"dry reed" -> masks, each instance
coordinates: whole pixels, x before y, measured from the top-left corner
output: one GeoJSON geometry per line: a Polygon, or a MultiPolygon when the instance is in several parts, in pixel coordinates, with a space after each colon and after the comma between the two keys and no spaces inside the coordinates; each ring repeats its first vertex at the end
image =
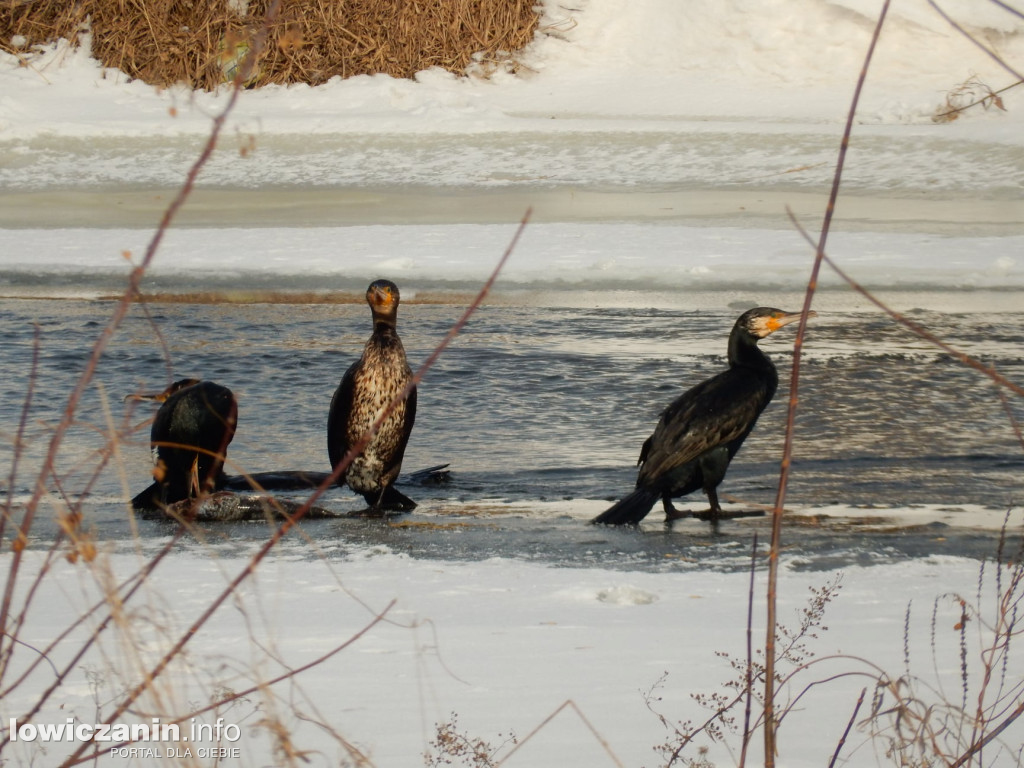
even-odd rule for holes
{"type": "MultiPolygon", "coordinates": [[[[404,79],[435,66],[460,75],[475,63],[513,62],[512,55],[532,40],[539,19],[532,0],[283,0],[276,17],[266,29],[267,41],[247,86],[291,83],[320,84],[333,77],[383,73],[404,79]]],[[[131,77],[160,87],[180,83],[208,91],[231,79],[242,57],[252,48],[255,31],[264,29],[268,0],[240,3],[227,0],[84,0],[70,3],[59,0],[0,0],[0,49],[19,55],[62,38],[75,42],[86,25],[91,32],[93,56],[105,66],[116,68],[131,77]]]]}

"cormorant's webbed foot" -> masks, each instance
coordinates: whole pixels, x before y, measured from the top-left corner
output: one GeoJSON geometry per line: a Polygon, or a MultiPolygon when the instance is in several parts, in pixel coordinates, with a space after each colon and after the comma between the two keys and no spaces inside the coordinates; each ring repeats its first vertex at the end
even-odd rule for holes
{"type": "Polygon", "coordinates": [[[666,523],[670,523],[676,520],[688,518],[692,515],[689,511],[676,509],[673,504],[670,495],[666,494],[662,498],[662,502],[665,514],[665,519],[666,523]]]}
{"type": "Polygon", "coordinates": [[[711,486],[704,489],[710,503],[710,510],[697,516],[701,519],[711,521],[712,529],[716,534],[719,529],[719,522],[722,516],[722,510],[717,495],[716,487],[711,486]]]}

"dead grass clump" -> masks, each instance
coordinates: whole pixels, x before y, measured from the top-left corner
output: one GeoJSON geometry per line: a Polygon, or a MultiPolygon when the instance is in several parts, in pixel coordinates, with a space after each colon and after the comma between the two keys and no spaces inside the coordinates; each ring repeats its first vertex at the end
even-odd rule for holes
{"type": "Polygon", "coordinates": [[[266,17],[273,0],[211,0],[82,0],[76,4],[51,0],[0,0],[0,49],[16,54],[63,37],[75,41],[78,28],[88,18],[92,34],[93,56],[105,66],[117,68],[129,76],[159,86],[181,83],[207,91],[232,78],[241,61],[253,46],[256,34],[266,30],[267,39],[248,85],[307,83],[315,86],[335,76],[382,73],[405,79],[431,66],[462,74],[474,62],[505,61],[531,41],[539,19],[532,0],[348,0],[342,3],[319,0],[281,0],[269,23],[266,17]]]}
{"type": "Polygon", "coordinates": [[[64,0],[0,0],[0,50],[15,54],[24,54],[34,46],[41,45],[61,39],[75,40],[80,30],[87,20],[87,12],[81,4],[64,0]]]}
{"type": "Polygon", "coordinates": [[[995,91],[974,74],[966,80],[954,88],[947,92],[944,103],[938,108],[933,116],[933,122],[942,123],[951,122],[959,118],[964,111],[972,107],[981,105],[985,110],[996,108],[1007,111],[999,94],[1004,90],[995,91]]]}

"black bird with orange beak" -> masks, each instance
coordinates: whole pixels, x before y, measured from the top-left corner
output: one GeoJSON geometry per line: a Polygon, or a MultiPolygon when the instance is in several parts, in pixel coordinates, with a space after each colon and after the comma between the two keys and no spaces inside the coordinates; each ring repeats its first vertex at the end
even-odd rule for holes
{"type": "Polygon", "coordinates": [[[221,489],[225,481],[223,469],[227,448],[234,436],[237,422],[237,402],[231,390],[213,382],[182,378],[158,394],[129,395],[126,399],[150,401],[162,403],[151,428],[151,444],[154,462],[153,475],[155,482],[132,500],[132,507],[138,510],[158,510],[188,499],[195,499],[221,489]]]}
{"type": "Polygon", "coordinates": [[[782,327],[799,320],[803,315],[760,306],[739,316],[730,334],[728,348],[729,369],[689,389],[665,409],[653,433],[643,444],[638,461],[640,467],[634,491],[593,520],[595,524],[636,525],[647,515],[656,501],[661,497],[667,521],[688,517],[689,513],[674,509],[672,500],[702,489],[710,501],[710,511],[696,516],[710,520],[717,529],[718,520],[724,517],[716,492],[731,462],[777,390],[778,374],[772,362],[757,346],[758,342],[782,327]]]}
{"type": "MultiPolygon", "coordinates": [[[[397,314],[400,298],[398,288],[393,282],[381,279],[372,283],[367,290],[366,299],[372,312],[373,330],[360,358],[345,373],[332,399],[328,422],[328,451],[331,465],[334,469],[370,429],[385,410],[412,380],[412,372],[396,329],[397,314]]],[[[406,397],[384,419],[373,438],[337,478],[337,485],[348,484],[351,489],[364,497],[371,513],[404,512],[415,508],[416,503],[392,487],[400,470],[406,447],[415,421],[417,398],[416,388],[412,388],[406,397]]]]}

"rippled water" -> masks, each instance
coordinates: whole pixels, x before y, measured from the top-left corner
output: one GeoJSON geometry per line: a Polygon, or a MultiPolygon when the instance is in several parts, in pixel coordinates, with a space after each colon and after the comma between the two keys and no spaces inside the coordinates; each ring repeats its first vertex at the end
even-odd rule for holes
{"type": "MultiPolygon", "coordinates": [[[[702,523],[685,522],[666,529],[656,508],[639,531],[594,529],[584,522],[633,486],[635,457],[663,407],[684,389],[722,368],[728,331],[741,308],[696,311],[492,306],[480,310],[421,386],[417,423],[403,469],[410,471],[449,462],[450,482],[406,489],[421,505],[415,513],[393,522],[342,520],[308,522],[306,531],[325,546],[383,545],[413,554],[461,559],[508,555],[561,563],[660,568],[670,560],[740,568],[749,555],[751,532],[765,529],[764,519],[729,522],[716,537],[702,523]]],[[[990,380],[921,341],[875,312],[821,313],[809,329],[801,378],[796,457],[786,503],[803,514],[792,523],[790,555],[815,566],[922,556],[936,551],[991,556],[996,536],[991,532],[908,523],[905,510],[933,506],[964,517],[979,509],[1004,510],[1020,501],[1024,452],[990,380]],[[818,520],[816,509],[843,508],[842,524],[818,520]]],[[[325,419],[333,389],[369,334],[369,312],[363,305],[154,304],[145,312],[136,307],[112,340],[57,461],[61,489],[71,497],[88,492],[87,514],[103,538],[126,539],[131,531],[124,501],[149,482],[148,409],[121,402],[127,392],[161,389],[171,377],[202,376],[232,387],[240,402],[239,429],[229,453],[231,473],[277,469],[327,470],[325,419]],[[106,445],[119,449],[95,474],[106,445]]],[[[3,377],[0,410],[6,466],[27,391],[31,388],[25,447],[13,491],[16,499],[28,493],[51,432],[113,306],[112,302],[6,301],[0,309],[3,377]],[[30,377],[35,327],[39,328],[38,375],[30,377]]],[[[729,472],[723,488],[729,509],[773,504],[778,474],[792,338],[787,330],[761,344],[779,365],[783,386],[729,472]]],[[[1024,307],[1020,313],[915,313],[914,320],[982,358],[1013,380],[1024,380],[1024,307]]],[[[399,323],[411,362],[418,365],[448,330],[462,306],[405,304],[399,323]]],[[[213,540],[242,541],[266,537],[263,523],[212,527],[213,540]]],[[[359,509],[359,500],[346,490],[333,489],[321,505],[340,511],[359,509]]],[[[142,532],[158,538],[169,532],[163,524],[147,523],[142,532]]],[[[703,497],[683,501],[692,510],[707,508],[703,497]]],[[[1024,416],[1018,401],[1011,406],[1018,420],[1024,416]]]]}

